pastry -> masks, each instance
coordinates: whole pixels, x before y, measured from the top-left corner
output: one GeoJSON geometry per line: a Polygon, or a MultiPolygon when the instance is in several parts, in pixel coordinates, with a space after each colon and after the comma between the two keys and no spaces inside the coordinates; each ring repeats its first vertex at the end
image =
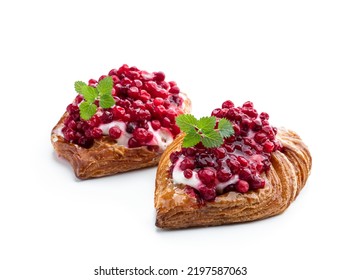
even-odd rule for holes
{"type": "Polygon", "coordinates": [[[78,94],[72,103],[68,105],[66,111],[53,129],[51,135],[51,141],[57,154],[69,161],[73,168],[76,176],[81,179],[100,177],[126,171],[157,165],[161,155],[167,147],[181,131],[174,121],[177,115],[190,112],[191,103],[187,95],[181,92],[175,82],[166,82],[164,72],[152,72],[142,71],[137,68],[124,65],[117,70],[113,69],[106,75],[101,76],[98,81],[91,79],[87,84],[80,82],[75,82],[75,89],[78,94]]]}
{"type": "Polygon", "coordinates": [[[181,133],[167,149],[162,156],[157,170],[155,194],[156,224],[160,228],[173,229],[204,226],[212,226],[258,220],[280,214],[294,201],[304,186],[310,173],[312,161],[311,156],[307,147],[295,132],[283,128],[277,129],[269,125],[269,116],[266,112],[258,114],[251,102],[244,103],[242,107],[235,107],[231,101],[225,101],[221,107],[214,110],[211,117],[203,118],[214,122],[210,126],[206,120],[198,124],[198,120],[192,121],[193,117],[184,120],[185,115],[180,116],[176,119],[181,129],[185,128],[186,133],[181,133]],[[220,134],[221,140],[211,142],[212,135],[220,134]]]}

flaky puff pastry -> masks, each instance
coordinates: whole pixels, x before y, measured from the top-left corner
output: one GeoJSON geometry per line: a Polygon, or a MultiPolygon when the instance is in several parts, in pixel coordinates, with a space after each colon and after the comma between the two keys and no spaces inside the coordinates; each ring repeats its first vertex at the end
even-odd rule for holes
{"type": "MultiPolygon", "coordinates": [[[[78,145],[69,142],[64,139],[60,133],[61,129],[63,125],[63,121],[67,114],[66,112],[61,118],[53,129],[51,135],[51,142],[58,156],[65,158],[70,163],[74,170],[75,175],[80,179],[85,179],[105,176],[137,169],[154,166],[158,164],[162,153],[159,151],[153,151],[146,148],[147,147],[129,148],[117,144],[115,140],[110,139],[108,136],[104,136],[100,139],[94,140],[94,145],[90,148],[84,148],[78,145]]],[[[187,95],[181,92],[181,95],[184,100],[181,109],[182,113],[189,113],[191,110],[191,102],[187,95]]]]}
{"type": "Polygon", "coordinates": [[[266,182],[265,187],[261,189],[244,193],[244,194],[231,191],[216,197],[215,201],[203,204],[199,204],[196,198],[188,195],[185,191],[185,186],[180,184],[174,184],[169,174],[169,167],[171,166],[170,155],[173,151],[180,150],[183,141],[184,135],[179,135],[171,145],[166,150],[162,156],[158,168],[156,178],[155,201],[155,206],[157,214],[156,219],[156,226],[168,229],[174,229],[203,226],[212,226],[258,220],[280,214],[293,202],[304,186],[310,173],[312,161],[311,156],[307,147],[296,133],[285,129],[278,129],[277,139],[283,144],[283,151],[272,152],[270,170],[261,174],[266,182]]]}

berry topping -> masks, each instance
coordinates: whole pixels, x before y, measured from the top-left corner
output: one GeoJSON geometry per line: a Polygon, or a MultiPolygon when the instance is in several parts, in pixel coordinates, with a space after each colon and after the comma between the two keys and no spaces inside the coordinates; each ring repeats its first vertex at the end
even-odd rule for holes
{"type": "Polygon", "coordinates": [[[228,100],[223,103],[221,108],[213,110],[211,118],[205,117],[198,120],[191,115],[181,115],[176,118],[179,126],[186,134],[181,151],[175,151],[170,155],[171,163],[170,171],[175,183],[186,185],[187,193],[190,188],[201,201],[213,201],[217,196],[230,191],[242,193],[259,189],[265,187],[265,181],[261,173],[268,171],[271,165],[270,159],[271,153],[281,149],[281,143],[275,139],[277,129],[268,124],[269,115],[265,113],[258,114],[254,107],[252,102],[245,102],[242,107],[235,107],[233,103],[228,100]]]}
{"type": "Polygon", "coordinates": [[[110,128],[109,131],[109,136],[113,139],[117,139],[121,136],[122,132],[117,126],[114,126],[110,128]]]}
{"type": "Polygon", "coordinates": [[[100,76],[98,80],[90,79],[88,83],[77,81],[74,88],[78,94],[73,102],[67,106],[67,113],[63,123],[62,132],[66,141],[79,145],[85,148],[90,148],[96,139],[100,139],[104,136],[109,136],[109,140],[115,141],[119,144],[131,148],[147,146],[156,150],[161,146],[161,151],[171,142],[169,138],[173,138],[181,132],[175,121],[176,117],[184,112],[181,107],[183,100],[179,94],[180,90],[175,82],[166,82],[164,72],[156,72],[150,73],[125,64],[118,69],[111,69],[107,75],[100,76]]]}

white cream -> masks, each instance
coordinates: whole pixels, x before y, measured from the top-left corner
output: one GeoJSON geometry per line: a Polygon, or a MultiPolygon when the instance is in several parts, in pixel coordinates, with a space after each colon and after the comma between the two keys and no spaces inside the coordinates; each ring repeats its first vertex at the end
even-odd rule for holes
{"type": "Polygon", "coordinates": [[[64,128],[64,124],[61,124],[57,126],[53,131],[52,140],[53,142],[57,142],[58,140],[58,136],[62,137],[63,139],[64,137],[64,133],[63,135],[62,129],[64,128]]]}
{"type": "MultiPolygon", "coordinates": [[[[154,130],[149,121],[148,125],[149,127],[148,131],[149,131],[153,134],[153,138],[149,143],[148,141],[147,145],[154,145],[159,147],[160,151],[161,152],[162,152],[171,144],[173,140],[173,136],[169,130],[165,128],[161,128],[157,130],[154,130]]],[[[116,140],[118,145],[122,145],[126,147],[128,147],[128,142],[132,135],[131,133],[126,132],[126,125],[124,122],[120,121],[113,121],[107,124],[103,124],[98,127],[103,131],[103,135],[109,135],[109,129],[114,126],[117,126],[122,132],[121,136],[116,140]]]]}
{"type": "MultiPolygon", "coordinates": [[[[183,171],[180,169],[180,165],[182,161],[185,157],[183,155],[179,157],[179,158],[175,164],[174,167],[172,174],[173,182],[176,184],[182,184],[190,186],[196,189],[198,189],[199,186],[203,184],[201,180],[199,179],[197,170],[192,170],[193,174],[191,178],[187,179],[184,175],[183,171]]],[[[218,192],[222,192],[227,186],[237,183],[239,179],[239,175],[234,175],[226,182],[219,182],[216,178],[216,185],[215,185],[218,192]]]]}
{"type": "Polygon", "coordinates": [[[126,131],[126,125],[124,122],[120,121],[113,121],[111,122],[106,124],[102,124],[98,127],[102,130],[104,136],[105,135],[109,135],[109,131],[111,127],[117,126],[122,132],[120,137],[117,140],[116,138],[117,144],[128,147],[128,142],[129,140],[132,136],[133,135],[127,132],[126,131]]]}
{"type": "Polygon", "coordinates": [[[162,151],[162,152],[171,144],[173,140],[173,136],[169,130],[161,127],[160,129],[156,130],[153,129],[150,123],[148,123],[149,128],[148,130],[153,133],[153,138],[149,143],[148,141],[147,145],[154,145],[159,146],[160,151],[162,151]]]}
{"type": "Polygon", "coordinates": [[[189,179],[187,179],[184,175],[183,171],[180,168],[180,164],[184,158],[184,156],[181,156],[177,161],[174,167],[172,175],[174,183],[177,184],[182,184],[190,186],[197,189],[202,183],[198,176],[198,173],[194,170],[193,169],[193,174],[191,178],[189,179]]]}
{"type": "Polygon", "coordinates": [[[179,95],[182,99],[183,101],[181,105],[181,109],[183,109],[184,110],[186,106],[185,100],[188,98],[186,95],[181,92],[180,91],[179,95]]]}
{"type": "Polygon", "coordinates": [[[217,188],[218,192],[222,192],[223,191],[225,187],[229,186],[229,185],[237,183],[239,179],[239,175],[235,175],[231,177],[231,179],[226,182],[219,182],[216,186],[216,190],[217,188]]]}

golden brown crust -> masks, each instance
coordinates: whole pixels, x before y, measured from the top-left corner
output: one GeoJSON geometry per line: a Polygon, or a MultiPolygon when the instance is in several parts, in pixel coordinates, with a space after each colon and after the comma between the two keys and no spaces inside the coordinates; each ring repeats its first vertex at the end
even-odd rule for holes
{"type": "Polygon", "coordinates": [[[229,192],[217,197],[214,202],[208,202],[204,205],[198,205],[196,198],[191,197],[185,193],[185,186],[181,185],[174,185],[168,173],[169,167],[171,164],[169,158],[172,152],[181,148],[184,135],[179,135],[167,149],[161,157],[156,176],[155,201],[155,207],[157,212],[156,221],[156,225],[161,228],[174,229],[201,226],[211,226],[251,221],[270,217],[282,213],[294,200],[304,186],[310,173],[312,160],[308,149],[297,134],[291,131],[283,129],[279,129],[277,137],[283,145],[283,152],[277,151],[273,153],[271,160],[272,164],[270,170],[262,175],[266,182],[265,188],[255,191],[251,191],[245,194],[234,192],[229,192]]]}
{"type": "MultiPolygon", "coordinates": [[[[81,179],[85,179],[105,176],[128,171],[157,165],[161,156],[160,152],[157,152],[149,150],[145,147],[133,148],[129,148],[119,145],[108,137],[103,137],[99,140],[95,140],[94,144],[91,148],[87,149],[68,142],[61,136],[58,133],[65,117],[67,113],[65,113],[53,129],[51,135],[51,142],[58,155],[69,161],[74,170],[76,176],[81,179]]],[[[187,95],[181,94],[184,99],[183,110],[184,114],[190,112],[191,108],[191,102],[187,95]]]]}

